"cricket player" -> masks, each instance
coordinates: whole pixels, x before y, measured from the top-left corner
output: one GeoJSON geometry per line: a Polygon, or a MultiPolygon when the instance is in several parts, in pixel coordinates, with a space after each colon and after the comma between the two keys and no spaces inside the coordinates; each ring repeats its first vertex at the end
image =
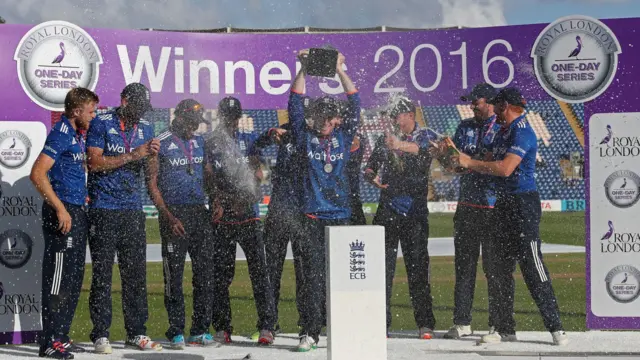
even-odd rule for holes
{"type": "Polygon", "coordinates": [[[258,340],[258,344],[269,345],[274,342],[274,302],[265,255],[258,204],[261,198],[259,183],[263,174],[259,167],[258,151],[254,144],[258,136],[255,132],[239,128],[239,121],[242,116],[241,102],[235,97],[226,97],[219,102],[218,109],[220,123],[206,142],[207,157],[213,168],[213,194],[210,198],[210,206],[213,210],[214,234],[214,287],[212,324],[216,331],[214,338],[221,343],[230,343],[232,331],[229,287],[232,283],[235,271],[236,253],[237,243],[241,246],[246,256],[258,315],[257,329],[260,333],[258,340]]]}
{"type": "Polygon", "coordinates": [[[277,143],[277,160],[271,177],[272,189],[268,210],[265,221],[264,238],[266,254],[266,260],[274,298],[274,330],[276,334],[281,330],[278,321],[278,307],[280,296],[280,288],[284,262],[286,257],[288,244],[291,243],[294,259],[294,266],[296,277],[296,304],[298,308],[302,305],[300,291],[301,287],[300,260],[298,241],[304,235],[301,228],[302,222],[301,202],[300,162],[291,133],[291,124],[287,123],[277,128],[271,128],[257,140],[255,146],[260,149],[277,143]]]}
{"type": "Polygon", "coordinates": [[[154,130],[150,123],[142,119],[143,114],[152,109],[149,90],[141,83],[131,83],[121,91],[121,106],[113,111],[100,115],[92,122],[87,135],[87,146],[89,177],[88,184],[90,203],[89,218],[91,223],[89,241],[92,263],[92,278],[89,305],[93,329],[90,335],[96,353],[108,354],[113,351],[108,339],[112,316],[111,284],[114,256],[117,255],[122,285],[123,314],[126,333],[125,346],[141,350],[161,350],[162,346],[146,336],[146,323],[148,316],[146,281],[146,246],[145,215],[142,209],[141,191],[143,184],[143,170],[149,157],[159,153],[160,141],[154,138],[154,130]]]}
{"type": "MultiPolygon", "coordinates": [[[[454,308],[453,325],[444,338],[456,339],[473,334],[471,327],[472,317],[471,313],[475,289],[477,265],[481,247],[483,255],[483,267],[486,271],[491,264],[487,262],[494,231],[492,212],[495,204],[495,186],[493,176],[466,170],[460,174],[460,195],[454,218],[455,273],[454,308]]],[[[474,114],[473,118],[463,120],[457,127],[453,140],[456,147],[467,155],[480,160],[489,159],[493,150],[493,143],[500,126],[496,121],[493,106],[489,103],[497,93],[494,87],[484,82],[475,86],[469,94],[461,97],[462,101],[469,102],[474,114]]],[[[493,311],[497,310],[490,293],[489,318],[489,326],[492,327],[493,311]]]]}
{"type": "Polygon", "coordinates": [[[39,338],[40,347],[38,356],[59,359],[74,359],[73,352],[84,352],[84,349],[74,344],[69,337],[69,332],[80,294],[84,274],[86,246],[89,228],[85,204],[87,196],[85,157],[85,141],[80,132],[88,129],[91,121],[96,115],[96,109],[99,99],[96,94],[85,88],[74,88],[68,92],[65,98],[65,110],[59,122],[53,126],[48,136],[43,149],[33,166],[30,178],[44,200],[42,211],[43,231],[45,245],[42,276],[42,331],[39,338]]]}
{"type": "Polygon", "coordinates": [[[190,335],[187,341],[190,345],[220,346],[209,332],[212,305],[211,296],[213,288],[213,232],[210,220],[210,213],[206,207],[205,188],[205,173],[212,174],[211,164],[207,162],[203,136],[194,134],[201,123],[205,123],[203,106],[195,100],[187,99],[180,102],[176,107],[173,120],[169,130],[159,135],[160,149],[158,155],[149,158],[149,193],[159,213],[160,230],[162,241],[163,269],[165,289],[165,305],[169,319],[169,328],[166,333],[172,349],[184,349],[185,310],[183,289],[182,285],[186,254],[189,253],[192,263],[193,311],[190,335]]]}
{"type": "Polygon", "coordinates": [[[541,313],[545,326],[552,336],[554,345],[563,345],[568,343],[568,338],[563,329],[556,297],[552,285],[549,273],[544,263],[540,247],[539,225],[541,216],[540,198],[535,179],[535,163],[537,151],[537,136],[525,116],[526,102],[519,90],[515,88],[504,88],[490,102],[494,107],[498,123],[503,126],[496,136],[492,161],[473,160],[469,155],[462,153],[453,161],[463,167],[479,173],[500,177],[496,184],[497,197],[494,209],[496,230],[496,242],[492,246],[490,261],[492,265],[488,274],[489,292],[493,293],[498,309],[494,315],[495,331],[483,336],[481,341],[485,343],[497,343],[503,341],[517,341],[514,316],[514,286],[513,272],[518,261],[524,279],[531,294],[541,313]]]}
{"type": "Polygon", "coordinates": [[[399,132],[399,136],[388,132],[378,141],[365,169],[365,179],[381,190],[380,201],[372,224],[385,226],[387,317],[387,333],[392,323],[392,315],[390,305],[394,275],[398,254],[398,245],[401,244],[409,285],[409,291],[414,311],[414,316],[418,329],[418,338],[423,339],[433,339],[436,321],[433,313],[432,298],[430,290],[428,241],[429,230],[427,200],[429,175],[434,147],[430,144],[438,140],[438,135],[431,130],[418,126],[416,119],[416,107],[409,99],[401,98],[392,105],[389,114],[399,132]]]}
{"type": "Polygon", "coordinates": [[[314,100],[305,111],[303,99],[308,50],[301,50],[298,55],[302,64],[302,68],[297,75],[291,90],[288,106],[289,118],[292,128],[292,133],[297,152],[301,154],[302,175],[302,216],[304,236],[300,239],[302,289],[300,293],[302,297],[300,341],[297,350],[303,352],[317,348],[320,332],[326,321],[325,244],[324,240],[325,226],[348,225],[351,217],[350,184],[347,170],[352,142],[358,130],[360,111],[360,98],[355,86],[342,67],[346,58],[342,54],[338,54],[336,70],[348,99],[347,113],[342,113],[339,102],[331,97],[322,97],[314,100]]]}

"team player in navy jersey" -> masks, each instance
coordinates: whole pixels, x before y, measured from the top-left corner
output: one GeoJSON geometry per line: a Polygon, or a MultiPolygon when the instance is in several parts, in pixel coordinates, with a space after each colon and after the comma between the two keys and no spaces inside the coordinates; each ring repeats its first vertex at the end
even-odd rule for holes
{"type": "Polygon", "coordinates": [[[427,200],[429,175],[434,148],[431,144],[440,138],[435,132],[419,126],[416,120],[416,107],[409,99],[401,98],[391,108],[389,114],[399,132],[398,136],[389,132],[379,139],[365,169],[365,179],[381,190],[380,200],[373,224],[385,226],[387,318],[387,329],[391,326],[392,318],[390,303],[397,259],[398,244],[401,244],[408,279],[410,296],[414,310],[414,316],[418,329],[419,339],[431,339],[434,335],[433,330],[436,322],[433,312],[429,276],[429,261],[428,244],[429,230],[427,200]]]}
{"type": "Polygon", "coordinates": [[[261,198],[259,183],[262,173],[259,167],[258,151],[254,144],[258,136],[255,132],[239,128],[239,121],[242,116],[242,109],[239,99],[228,97],[221,100],[218,107],[219,124],[205,144],[208,160],[213,166],[212,193],[209,206],[213,209],[214,233],[214,288],[212,325],[216,330],[215,339],[222,343],[230,343],[232,331],[229,287],[234,277],[237,243],[241,245],[246,257],[258,315],[257,329],[260,333],[258,340],[259,344],[269,345],[273,343],[274,307],[272,292],[265,256],[265,251],[260,224],[258,203],[261,198]]]}
{"type": "Polygon", "coordinates": [[[108,339],[112,316],[111,284],[114,255],[117,255],[121,277],[123,310],[126,333],[126,346],[142,350],[161,350],[162,346],[145,335],[148,316],[146,281],[146,246],[145,217],[142,207],[141,193],[143,176],[142,171],[149,156],[157,154],[161,144],[154,136],[154,128],[141,117],[151,109],[149,90],[139,82],[126,85],[121,94],[121,106],[114,110],[98,116],[91,124],[87,136],[87,148],[89,175],[88,183],[90,202],[89,218],[91,223],[89,242],[92,261],[92,280],[89,301],[91,319],[94,326],[90,336],[97,353],[111,353],[112,349],[108,339]]]}
{"type": "MultiPolygon", "coordinates": [[[[477,265],[481,246],[483,255],[483,269],[487,270],[491,264],[487,262],[490,250],[488,246],[493,239],[493,227],[492,210],[495,204],[495,184],[492,176],[466,170],[460,174],[460,194],[454,220],[455,272],[454,308],[453,325],[444,338],[456,339],[473,334],[471,327],[472,317],[471,313],[475,289],[477,265]]],[[[488,103],[498,93],[490,84],[482,83],[475,86],[470,94],[461,97],[461,101],[470,102],[475,117],[463,120],[458,126],[452,141],[460,151],[476,159],[484,160],[491,156],[495,136],[500,127],[496,120],[492,105],[488,103]]],[[[497,310],[490,304],[489,326],[492,327],[493,311],[497,310]]],[[[493,298],[489,296],[491,303],[493,298]]]]}
{"type": "Polygon", "coordinates": [[[79,298],[84,273],[86,245],[89,229],[85,206],[87,194],[85,163],[85,142],[79,131],[88,129],[90,122],[96,115],[96,106],[100,99],[96,94],[86,88],[74,88],[68,92],[65,98],[65,111],[58,123],[54,125],[46,140],[44,148],[33,166],[30,179],[44,199],[42,214],[45,245],[42,276],[42,330],[39,340],[40,345],[39,356],[60,359],[73,359],[73,352],[84,352],[83,348],[73,344],[69,337],[69,331],[79,298]]]}
{"type": "Polygon", "coordinates": [[[173,349],[184,349],[185,308],[182,282],[187,251],[192,260],[193,310],[192,323],[188,343],[192,345],[218,345],[209,332],[212,303],[210,297],[212,292],[213,238],[209,212],[206,207],[205,188],[204,180],[205,172],[211,174],[211,164],[207,162],[203,136],[194,134],[200,124],[206,122],[203,116],[204,109],[201,104],[191,98],[180,102],[176,107],[173,120],[169,130],[159,135],[160,149],[158,155],[149,158],[149,193],[159,213],[159,221],[162,244],[163,267],[165,290],[165,305],[169,319],[169,328],[166,333],[173,349]]]}
{"type": "Polygon", "coordinates": [[[546,328],[552,335],[554,344],[561,346],[569,342],[562,326],[557,301],[551,282],[549,273],[543,261],[540,245],[539,226],[541,215],[540,199],[534,175],[537,150],[537,137],[525,116],[526,102],[517,88],[507,88],[500,91],[492,101],[497,117],[497,122],[503,126],[495,140],[492,161],[475,160],[462,152],[454,162],[465,168],[481,173],[500,177],[496,184],[497,197],[494,210],[496,222],[496,243],[491,246],[492,250],[490,260],[492,264],[488,272],[489,291],[494,291],[495,300],[499,310],[494,315],[495,331],[482,337],[482,342],[493,343],[504,341],[516,341],[515,321],[513,317],[514,299],[514,286],[513,272],[518,261],[526,284],[541,313],[546,328]]]}
{"type": "Polygon", "coordinates": [[[305,75],[308,50],[301,50],[298,55],[303,66],[295,79],[289,98],[288,109],[296,151],[301,155],[302,202],[300,207],[305,216],[302,217],[304,235],[300,238],[302,289],[299,294],[302,296],[300,342],[297,349],[304,352],[317,348],[320,333],[326,319],[325,256],[324,231],[325,226],[349,225],[351,216],[350,185],[347,169],[353,139],[358,129],[360,112],[360,98],[355,86],[342,67],[346,58],[341,54],[338,55],[336,70],[348,99],[348,105],[345,112],[341,112],[339,101],[330,97],[323,97],[313,100],[305,111],[302,93],[305,87],[305,75]]]}
{"type": "Polygon", "coordinates": [[[300,300],[300,259],[298,242],[302,235],[300,201],[300,162],[296,152],[296,148],[291,135],[291,123],[286,123],[279,127],[270,129],[257,139],[255,147],[262,148],[275,144],[278,146],[276,163],[271,176],[272,191],[265,221],[264,237],[266,256],[266,261],[269,271],[269,276],[273,292],[274,304],[274,333],[278,333],[280,329],[278,322],[278,307],[280,296],[280,288],[283,269],[288,244],[291,243],[294,259],[294,266],[296,277],[296,304],[298,308],[303,305],[300,300]]]}

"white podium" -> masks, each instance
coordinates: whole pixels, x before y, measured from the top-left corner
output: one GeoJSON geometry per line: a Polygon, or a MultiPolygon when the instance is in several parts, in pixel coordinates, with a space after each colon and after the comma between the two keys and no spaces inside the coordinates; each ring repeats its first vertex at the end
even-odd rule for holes
{"type": "Polygon", "coordinates": [[[328,360],[387,360],[386,320],[385,271],[385,253],[384,226],[337,226],[325,228],[327,285],[327,316],[328,360]]]}

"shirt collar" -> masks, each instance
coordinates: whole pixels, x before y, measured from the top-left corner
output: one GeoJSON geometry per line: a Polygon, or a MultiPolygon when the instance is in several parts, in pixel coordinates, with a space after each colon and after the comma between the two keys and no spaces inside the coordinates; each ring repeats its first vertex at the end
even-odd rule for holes
{"type": "Polygon", "coordinates": [[[68,119],[65,115],[62,115],[61,118],[61,122],[66,125],[69,129],[69,131],[68,133],[73,136],[76,136],[76,132],[75,130],[68,119]]]}
{"type": "Polygon", "coordinates": [[[524,119],[526,115],[526,114],[527,113],[523,114],[517,118],[510,124],[509,129],[512,129],[514,127],[524,119]]]}

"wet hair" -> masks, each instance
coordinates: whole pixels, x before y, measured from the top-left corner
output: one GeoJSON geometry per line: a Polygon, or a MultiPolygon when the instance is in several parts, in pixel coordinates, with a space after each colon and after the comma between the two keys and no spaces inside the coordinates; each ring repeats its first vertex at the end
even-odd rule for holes
{"type": "Polygon", "coordinates": [[[78,108],[87,104],[92,103],[99,103],[99,98],[97,94],[90,90],[85,88],[78,87],[70,90],[67,94],[65,98],[64,105],[65,109],[64,113],[68,118],[73,116],[73,111],[78,108]]]}
{"type": "Polygon", "coordinates": [[[342,114],[340,103],[335,99],[329,96],[325,96],[320,98],[313,100],[305,112],[306,117],[311,119],[311,125],[314,130],[321,131],[327,121],[336,117],[340,117],[342,114]]]}

